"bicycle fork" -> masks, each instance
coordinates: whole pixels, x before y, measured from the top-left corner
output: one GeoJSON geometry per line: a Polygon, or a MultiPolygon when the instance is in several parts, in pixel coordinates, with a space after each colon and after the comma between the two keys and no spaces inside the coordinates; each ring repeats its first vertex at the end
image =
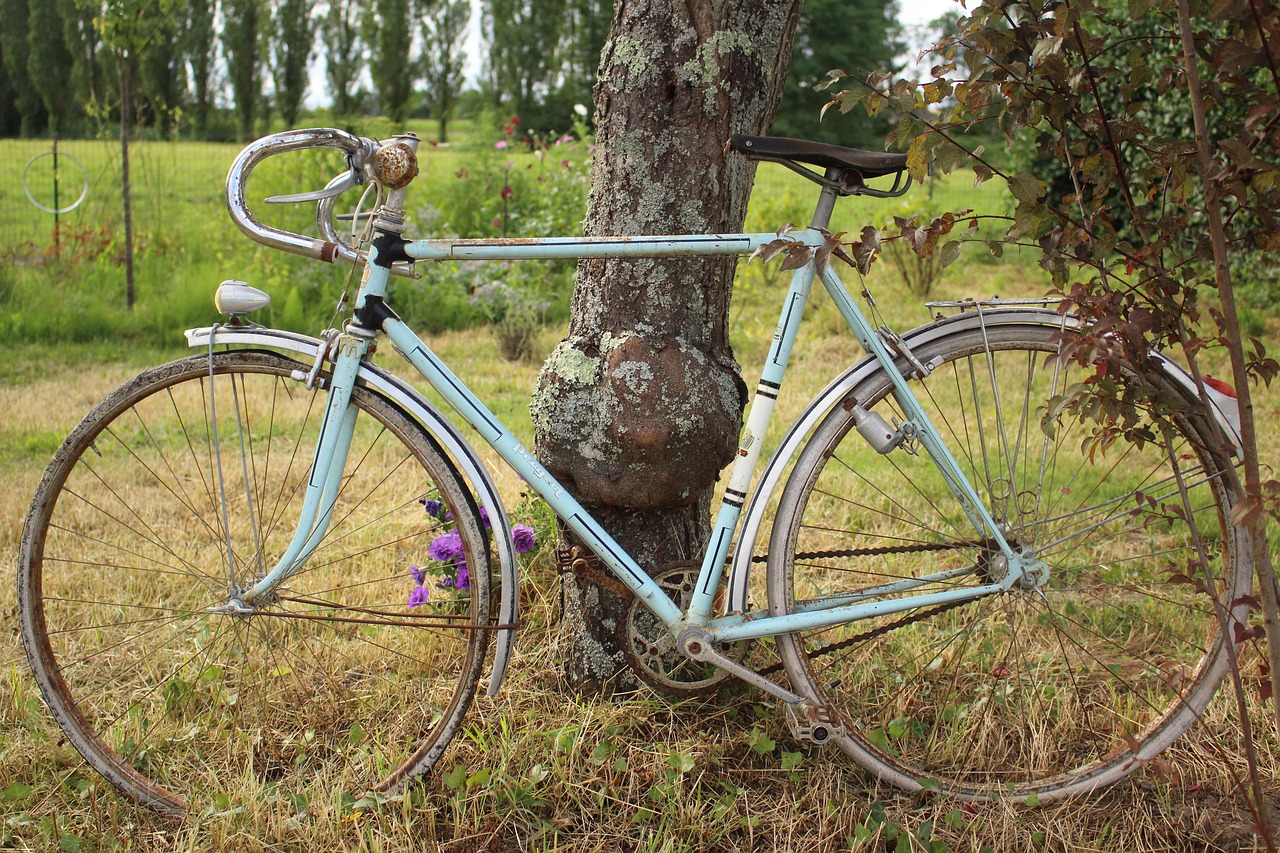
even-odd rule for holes
{"type": "MultiPolygon", "coordinates": [[[[335,353],[333,370],[328,381],[328,394],[315,453],[308,476],[303,504],[292,541],[274,567],[256,580],[251,587],[240,589],[233,577],[230,597],[225,604],[210,608],[210,612],[253,613],[255,602],[270,600],[273,589],[299,570],[327,533],[332,517],[355,427],[357,412],[351,401],[356,375],[374,337],[350,328],[339,334],[331,347],[327,345],[317,355],[317,368],[328,354],[335,353]]],[[[314,385],[319,370],[313,370],[306,381],[314,385]]],[[[229,553],[228,558],[234,566],[235,556],[229,553]]]]}

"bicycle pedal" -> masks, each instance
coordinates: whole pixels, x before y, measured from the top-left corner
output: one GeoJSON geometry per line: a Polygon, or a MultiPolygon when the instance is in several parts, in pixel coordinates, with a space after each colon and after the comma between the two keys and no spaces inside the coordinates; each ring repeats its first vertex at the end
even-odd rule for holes
{"type": "Polygon", "coordinates": [[[821,705],[808,700],[796,705],[784,704],[788,725],[796,739],[820,745],[824,745],[834,737],[844,736],[846,731],[835,709],[828,705],[821,705]]]}

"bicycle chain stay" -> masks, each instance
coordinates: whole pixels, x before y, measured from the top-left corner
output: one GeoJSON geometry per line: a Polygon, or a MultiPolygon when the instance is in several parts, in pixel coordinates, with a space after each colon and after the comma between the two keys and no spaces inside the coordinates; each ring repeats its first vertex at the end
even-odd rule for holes
{"type": "MultiPolygon", "coordinates": [[[[632,596],[631,590],[617,580],[608,576],[602,559],[580,544],[556,550],[558,572],[562,575],[572,574],[576,577],[621,595],[632,596]]],[[[918,612],[814,651],[815,655],[830,654],[879,637],[969,603],[971,601],[958,601],[944,604],[918,612]]],[[[799,560],[826,557],[857,557],[946,550],[980,544],[972,542],[932,543],[801,553],[795,555],[799,560]]],[[[783,665],[780,661],[757,671],[760,676],[768,677],[782,671],[783,665]]],[[[766,562],[768,558],[767,554],[752,557],[752,562],[766,562]]]]}

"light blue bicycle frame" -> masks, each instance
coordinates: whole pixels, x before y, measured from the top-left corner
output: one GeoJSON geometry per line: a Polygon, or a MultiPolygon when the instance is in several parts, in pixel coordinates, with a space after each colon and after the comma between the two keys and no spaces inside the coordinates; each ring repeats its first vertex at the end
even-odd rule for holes
{"type": "MultiPolygon", "coordinates": [[[[863,348],[877,359],[892,382],[894,395],[918,443],[933,460],[976,531],[1008,560],[1008,570],[999,581],[916,596],[903,595],[912,589],[968,573],[963,570],[926,575],[813,603],[793,613],[778,616],[759,611],[713,616],[714,600],[773,409],[816,273],[812,262],[794,272],[761,377],[761,391],[753,399],[688,612],[682,610],[413,332],[402,320],[392,317],[382,323],[390,342],[531,487],[633,593],[674,633],[698,625],[713,642],[729,642],[826,627],[875,616],[976,598],[1011,589],[1036,563],[1015,553],[916,399],[890,351],[834,272],[828,268],[821,281],[863,348]]],[[[295,539],[274,569],[239,597],[245,604],[265,595],[298,569],[326,533],[357,415],[349,396],[361,361],[367,354],[372,339],[346,333],[339,339],[325,415],[295,539]]],[[[405,245],[407,255],[417,260],[622,258],[691,255],[748,254],[778,237],[768,233],[682,237],[558,238],[519,240],[422,240],[405,245]]],[[[356,302],[357,310],[385,295],[390,269],[377,264],[377,249],[372,247],[356,302]]],[[[825,236],[814,229],[789,233],[788,238],[817,248],[825,236]]]]}

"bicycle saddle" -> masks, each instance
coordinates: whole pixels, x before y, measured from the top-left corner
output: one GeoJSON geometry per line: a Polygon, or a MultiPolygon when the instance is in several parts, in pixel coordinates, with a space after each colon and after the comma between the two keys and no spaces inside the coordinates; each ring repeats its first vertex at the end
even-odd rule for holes
{"type": "Polygon", "coordinates": [[[849,169],[856,171],[864,178],[874,178],[902,171],[906,168],[908,155],[882,152],[875,152],[804,140],[782,137],[756,136],[737,134],[730,138],[729,145],[752,159],[799,163],[804,163],[824,168],[849,169]]]}

